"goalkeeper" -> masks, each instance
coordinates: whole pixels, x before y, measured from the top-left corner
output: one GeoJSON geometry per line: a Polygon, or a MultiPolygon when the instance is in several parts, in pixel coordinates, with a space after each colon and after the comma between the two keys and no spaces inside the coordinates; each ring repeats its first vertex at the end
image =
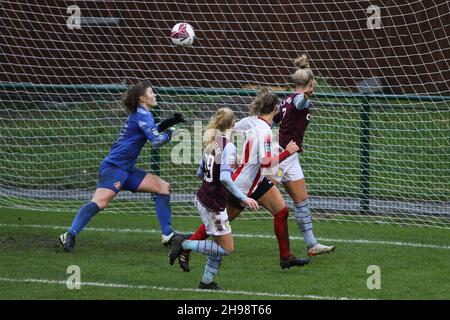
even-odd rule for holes
{"type": "Polygon", "coordinates": [[[155,149],[170,141],[172,134],[171,126],[184,121],[182,114],[176,114],[156,125],[150,109],[157,105],[156,95],[150,83],[146,81],[131,86],[124,95],[123,101],[128,117],[121,129],[116,140],[112,146],[110,152],[102,162],[99,169],[99,180],[92,200],[81,207],[67,232],[60,236],[60,241],[66,251],[73,251],[75,244],[75,238],[95,215],[109,204],[121,190],[128,190],[133,192],[156,193],[156,212],[162,232],[162,243],[170,246],[174,233],[171,227],[170,187],[169,183],[157,176],[135,167],[136,162],[141,150],[148,140],[155,149]]]}

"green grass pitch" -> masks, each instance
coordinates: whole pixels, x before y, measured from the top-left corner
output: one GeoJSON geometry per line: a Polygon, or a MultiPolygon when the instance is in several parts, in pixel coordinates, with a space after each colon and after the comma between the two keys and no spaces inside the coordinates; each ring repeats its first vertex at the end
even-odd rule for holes
{"type": "MultiPolygon", "coordinates": [[[[205,257],[197,254],[193,254],[191,273],[183,273],[178,266],[169,266],[167,256],[169,250],[161,245],[158,223],[150,207],[148,215],[104,212],[96,216],[86,230],[79,235],[75,252],[71,254],[62,251],[58,244],[57,238],[71,222],[75,212],[64,213],[27,211],[1,208],[0,213],[0,299],[338,299],[342,298],[379,299],[450,299],[450,285],[448,279],[448,269],[450,258],[450,239],[448,230],[385,225],[315,222],[315,234],[325,243],[338,245],[335,253],[313,258],[312,264],[303,268],[279,269],[276,240],[273,236],[271,220],[235,220],[232,225],[235,236],[235,252],[224,260],[216,280],[227,291],[217,292],[201,292],[195,289],[202,274],[205,257]],[[68,290],[65,283],[69,276],[66,272],[69,265],[78,265],[81,270],[81,290],[68,290]],[[381,289],[368,290],[367,285],[369,265],[378,265],[381,271],[381,289]]],[[[305,256],[305,243],[300,239],[295,222],[290,221],[291,250],[298,256],[305,256]]],[[[175,229],[181,231],[193,231],[200,221],[199,217],[175,217],[173,223],[175,229]]]]}

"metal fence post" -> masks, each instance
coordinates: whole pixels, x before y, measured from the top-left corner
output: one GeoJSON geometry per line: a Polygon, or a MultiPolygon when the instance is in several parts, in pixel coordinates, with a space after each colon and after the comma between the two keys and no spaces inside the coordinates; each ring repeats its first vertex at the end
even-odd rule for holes
{"type": "Polygon", "coordinates": [[[369,213],[370,205],[370,144],[371,132],[370,113],[371,115],[370,97],[364,96],[362,100],[361,110],[360,117],[360,198],[360,209],[361,213],[365,214],[369,213]]]}

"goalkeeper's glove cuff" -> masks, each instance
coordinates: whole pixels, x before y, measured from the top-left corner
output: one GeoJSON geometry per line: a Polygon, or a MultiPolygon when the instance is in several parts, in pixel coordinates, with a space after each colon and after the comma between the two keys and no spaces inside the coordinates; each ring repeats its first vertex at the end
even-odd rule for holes
{"type": "Polygon", "coordinates": [[[173,127],[168,128],[166,131],[169,136],[170,140],[171,139],[179,134],[179,133],[183,130],[177,127],[173,126],[173,127]]]}

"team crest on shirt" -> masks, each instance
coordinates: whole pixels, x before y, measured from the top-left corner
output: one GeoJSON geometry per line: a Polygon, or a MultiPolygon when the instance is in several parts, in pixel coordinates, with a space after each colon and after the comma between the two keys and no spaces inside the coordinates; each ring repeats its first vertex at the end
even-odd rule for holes
{"type": "Polygon", "coordinates": [[[221,219],[217,219],[216,221],[215,219],[215,227],[216,231],[220,232],[224,231],[222,224],[222,223],[221,219]]]}
{"type": "Polygon", "coordinates": [[[118,181],[114,183],[114,187],[118,190],[120,190],[122,187],[122,185],[120,181],[118,181]]]}
{"type": "Polygon", "coordinates": [[[265,146],[265,151],[266,153],[270,153],[271,151],[271,138],[270,136],[266,136],[265,139],[264,148],[265,146]]]}

